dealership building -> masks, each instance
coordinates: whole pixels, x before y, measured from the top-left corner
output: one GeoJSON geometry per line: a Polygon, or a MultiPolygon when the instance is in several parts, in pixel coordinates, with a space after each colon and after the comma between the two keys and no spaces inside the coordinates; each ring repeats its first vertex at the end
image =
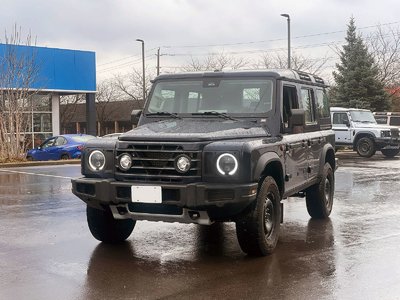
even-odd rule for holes
{"type": "MultiPolygon", "coordinates": [[[[35,80],[31,82],[28,88],[32,93],[29,99],[33,104],[23,113],[29,115],[30,124],[27,130],[24,134],[33,142],[33,146],[38,146],[37,141],[51,136],[60,134],[60,96],[66,95],[85,94],[86,104],[86,133],[96,135],[96,113],[95,108],[96,76],[95,53],[90,51],[86,51],[62,49],[42,47],[10,45],[8,44],[0,44],[0,62],[10,58],[9,52],[14,52],[16,57],[32,57],[32,61],[36,68],[35,80]]],[[[12,84],[8,83],[6,87],[4,83],[0,82],[0,91],[13,88],[12,84]]],[[[5,72],[3,67],[0,72],[5,72]]]]}

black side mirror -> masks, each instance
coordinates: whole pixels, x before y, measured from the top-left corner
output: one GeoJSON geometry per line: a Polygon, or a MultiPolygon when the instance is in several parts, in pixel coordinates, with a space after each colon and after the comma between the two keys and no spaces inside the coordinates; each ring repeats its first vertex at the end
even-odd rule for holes
{"type": "Polygon", "coordinates": [[[349,120],[345,120],[344,123],[347,127],[350,127],[350,124],[349,120]]]}
{"type": "Polygon", "coordinates": [[[301,109],[291,109],[291,113],[290,122],[292,128],[295,126],[299,126],[304,127],[305,125],[305,110],[301,109]]]}
{"type": "Polygon", "coordinates": [[[138,123],[141,115],[142,114],[142,110],[132,110],[131,117],[131,121],[133,125],[137,126],[138,123]]]}

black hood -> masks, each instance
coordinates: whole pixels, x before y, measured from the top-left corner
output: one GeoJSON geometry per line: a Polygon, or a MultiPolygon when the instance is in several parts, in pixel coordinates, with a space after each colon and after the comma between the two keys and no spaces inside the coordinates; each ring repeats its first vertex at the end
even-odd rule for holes
{"type": "Polygon", "coordinates": [[[224,121],[211,119],[207,120],[181,119],[168,119],[168,120],[145,124],[125,133],[119,137],[119,140],[126,141],[137,140],[154,141],[192,141],[219,140],[256,137],[266,137],[270,135],[267,130],[259,125],[251,122],[227,120],[224,121]]]}

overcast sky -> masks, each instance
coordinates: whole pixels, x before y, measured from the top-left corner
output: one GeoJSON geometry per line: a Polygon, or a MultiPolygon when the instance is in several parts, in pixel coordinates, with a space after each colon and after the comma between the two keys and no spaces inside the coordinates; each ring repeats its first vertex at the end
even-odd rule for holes
{"type": "MultiPolygon", "coordinates": [[[[30,31],[37,39],[37,46],[96,51],[98,79],[110,77],[117,73],[126,73],[133,66],[140,68],[141,60],[141,44],[134,39],[140,38],[145,40],[147,68],[155,71],[156,59],[155,55],[157,47],[161,47],[161,63],[162,71],[166,72],[175,70],[189,61],[191,56],[200,58],[207,54],[222,51],[237,56],[256,58],[266,51],[270,53],[286,53],[287,22],[280,13],[288,13],[291,18],[291,31],[293,51],[306,57],[315,58],[323,56],[333,57],[327,64],[333,67],[335,63],[333,45],[341,45],[344,40],[347,25],[351,16],[355,18],[356,24],[363,36],[367,36],[378,23],[385,27],[399,28],[400,24],[400,2],[396,0],[371,1],[367,0],[328,0],[308,1],[284,0],[276,1],[246,0],[112,0],[38,0],[34,1],[2,0],[2,7],[0,14],[2,32],[10,31],[14,24],[21,26],[23,35],[30,31]]],[[[4,41],[4,34],[0,34],[0,41],[4,41]]]]}

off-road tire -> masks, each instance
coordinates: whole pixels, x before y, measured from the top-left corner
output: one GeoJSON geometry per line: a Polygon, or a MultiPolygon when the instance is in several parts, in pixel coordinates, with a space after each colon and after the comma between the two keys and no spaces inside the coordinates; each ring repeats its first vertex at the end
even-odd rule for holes
{"type": "Polygon", "coordinates": [[[386,157],[391,158],[397,155],[400,151],[400,149],[381,149],[381,153],[386,157]]]}
{"type": "Polygon", "coordinates": [[[102,210],[87,206],[86,212],[88,225],[89,229],[92,234],[96,239],[105,243],[115,244],[120,243],[124,241],[129,237],[133,230],[135,225],[136,221],[130,219],[118,220],[113,218],[111,211],[109,208],[102,210]]]}
{"type": "Polygon", "coordinates": [[[314,185],[307,189],[306,194],[306,202],[307,210],[309,214],[312,218],[321,219],[328,218],[332,210],[333,203],[334,189],[334,174],[331,166],[329,163],[325,163],[322,175],[320,182],[314,185]]]}
{"type": "Polygon", "coordinates": [[[265,256],[273,252],[276,246],[279,236],[280,227],[281,209],[280,205],[281,197],[278,187],[273,177],[267,176],[259,189],[256,200],[252,203],[245,213],[236,221],[236,230],[237,236],[241,249],[247,254],[255,256],[265,256]]]}
{"type": "Polygon", "coordinates": [[[371,157],[375,154],[376,150],[374,140],[369,137],[362,137],[357,141],[356,148],[357,153],[362,157],[366,157],[367,158],[371,157]]]}

